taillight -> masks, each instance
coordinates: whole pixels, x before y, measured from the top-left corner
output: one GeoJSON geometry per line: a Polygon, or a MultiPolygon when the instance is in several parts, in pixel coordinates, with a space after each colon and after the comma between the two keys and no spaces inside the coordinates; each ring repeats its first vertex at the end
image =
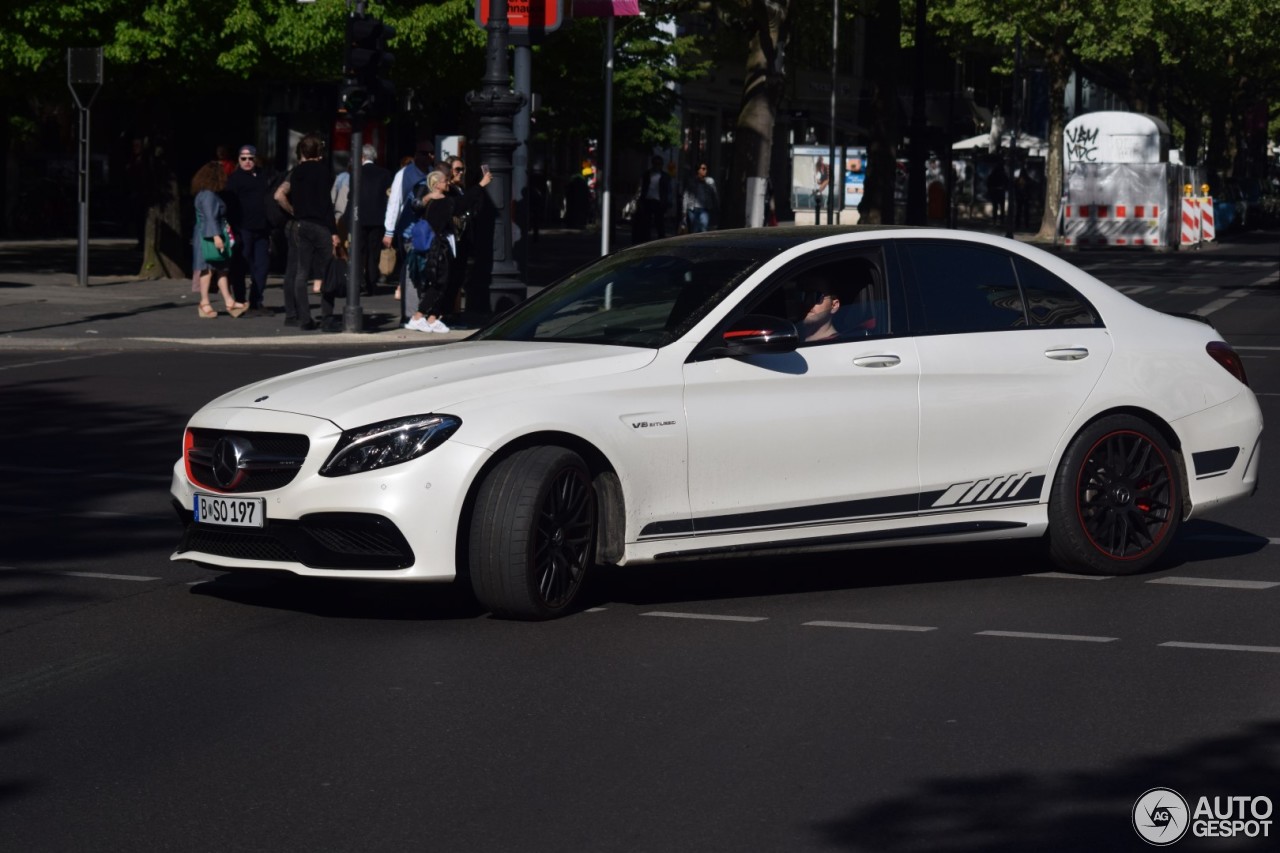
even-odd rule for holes
{"type": "Polygon", "coordinates": [[[1209,356],[1244,385],[1248,386],[1247,376],[1242,361],[1236,352],[1226,343],[1222,341],[1211,341],[1206,346],[1206,350],[1209,356]]]}

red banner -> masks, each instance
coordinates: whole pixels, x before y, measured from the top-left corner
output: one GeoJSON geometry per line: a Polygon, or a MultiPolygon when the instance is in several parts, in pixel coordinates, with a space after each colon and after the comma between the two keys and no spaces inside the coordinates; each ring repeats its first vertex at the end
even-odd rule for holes
{"type": "Polygon", "coordinates": [[[639,0],[573,0],[573,13],[575,17],[611,17],[634,16],[640,15],[639,0]]]}

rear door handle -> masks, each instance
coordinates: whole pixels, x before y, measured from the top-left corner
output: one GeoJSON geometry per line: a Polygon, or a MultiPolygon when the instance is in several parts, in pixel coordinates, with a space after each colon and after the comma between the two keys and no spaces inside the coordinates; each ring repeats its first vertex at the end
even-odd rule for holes
{"type": "Polygon", "coordinates": [[[1066,361],[1071,361],[1085,359],[1089,353],[1088,348],[1078,347],[1076,348],[1070,348],[1050,349],[1045,351],[1045,356],[1052,359],[1066,361]]]}
{"type": "Polygon", "coordinates": [[[884,355],[877,355],[860,357],[853,360],[854,366],[877,368],[889,367],[899,365],[901,358],[895,355],[886,354],[884,355]]]}

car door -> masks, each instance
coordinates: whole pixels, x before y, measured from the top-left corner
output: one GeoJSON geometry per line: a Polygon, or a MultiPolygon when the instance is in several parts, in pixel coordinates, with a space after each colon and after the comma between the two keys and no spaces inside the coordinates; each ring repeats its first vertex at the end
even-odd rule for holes
{"type": "Polygon", "coordinates": [[[1047,465],[1066,428],[1096,384],[1111,355],[1113,342],[1093,307],[1067,283],[1034,262],[992,246],[960,241],[909,240],[898,243],[903,266],[908,272],[913,331],[920,360],[920,472],[922,484],[922,512],[942,512],[1038,499],[1052,474],[1047,465]]]}
{"type": "MultiPolygon", "coordinates": [[[[911,339],[894,335],[896,271],[886,269],[880,248],[824,255],[821,265],[848,294],[843,305],[847,328],[838,336],[802,343],[792,352],[690,360],[684,367],[685,410],[689,448],[689,492],[695,534],[746,534],[750,541],[829,535],[835,528],[860,520],[915,514],[917,507],[918,357],[911,339]],[[853,270],[869,266],[877,279],[870,288],[853,281],[853,270]]],[[[790,266],[767,284],[737,313],[776,314],[794,303],[798,277],[814,271],[812,262],[790,266]]]]}

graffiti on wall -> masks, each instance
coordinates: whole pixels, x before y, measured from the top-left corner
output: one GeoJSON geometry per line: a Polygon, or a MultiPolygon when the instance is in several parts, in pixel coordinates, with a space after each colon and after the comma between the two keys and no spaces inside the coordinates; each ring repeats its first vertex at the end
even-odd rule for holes
{"type": "Polygon", "coordinates": [[[1064,135],[1066,142],[1067,161],[1072,162],[1095,162],[1098,149],[1099,128],[1090,128],[1082,126],[1066,129],[1064,135]]]}

